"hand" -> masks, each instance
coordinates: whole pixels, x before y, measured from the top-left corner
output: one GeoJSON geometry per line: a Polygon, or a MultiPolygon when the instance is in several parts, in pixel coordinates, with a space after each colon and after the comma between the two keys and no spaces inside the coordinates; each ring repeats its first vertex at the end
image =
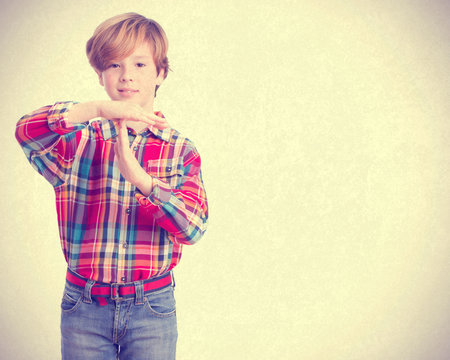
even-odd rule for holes
{"type": "Polygon", "coordinates": [[[149,125],[151,125],[159,129],[163,129],[169,127],[169,125],[165,118],[158,117],[154,113],[146,111],[139,104],[122,101],[99,101],[97,104],[99,117],[102,117],[117,121],[120,123],[128,121],[143,122],[149,125]]]}
{"type": "Polygon", "coordinates": [[[146,196],[150,195],[153,185],[152,177],[146,173],[132,153],[128,141],[128,134],[125,121],[119,121],[119,133],[117,137],[117,141],[114,146],[115,153],[118,164],[119,170],[124,178],[135,186],[146,196]]]}

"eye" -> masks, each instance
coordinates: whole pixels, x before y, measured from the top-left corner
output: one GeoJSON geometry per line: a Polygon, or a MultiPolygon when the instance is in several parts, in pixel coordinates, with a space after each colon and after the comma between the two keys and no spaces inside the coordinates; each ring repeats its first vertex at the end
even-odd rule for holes
{"type": "Polygon", "coordinates": [[[147,65],[143,63],[137,63],[136,66],[139,67],[144,67],[147,65]]]}
{"type": "Polygon", "coordinates": [[[120,67],[120,65],[116,63],[113,63],[109,65],[109,68],[116,68],[120,67]]]}

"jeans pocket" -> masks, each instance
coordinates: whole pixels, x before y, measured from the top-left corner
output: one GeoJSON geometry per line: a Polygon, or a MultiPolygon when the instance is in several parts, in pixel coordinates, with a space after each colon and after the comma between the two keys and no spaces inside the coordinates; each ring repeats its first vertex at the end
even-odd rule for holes
{"type": "Polygon", "coordinates": [[[168,287],[168,288],[160,292],[151,293],[145,297],[145,307],[152,316],[161,317],[169,317],[175,315],[176,311],[176,304],[174,296],[174,291],[173,287],[168,287]]]}
{"type": "Polygon", "coordinates": [[[82,301],[82,293],[78,291],[76,291],[66,286],[65,290],[64,291],[61,303],[61,308],[63,313],[71,313],[76,311],[80,305],[82,301]]]}

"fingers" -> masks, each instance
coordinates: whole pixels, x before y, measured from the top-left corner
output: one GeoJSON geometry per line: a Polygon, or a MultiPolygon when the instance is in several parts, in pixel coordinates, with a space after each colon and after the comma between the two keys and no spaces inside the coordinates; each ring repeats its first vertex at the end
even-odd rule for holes
{"type": "Polygon", "coordinates": [[[118,162],[121,160],[119,146],[119,142],[117,141],[114,145],[114,152],[118,162]]]}
{"type": "Polygon", "coordinates": [[[164,129],[169,127],[169,124],[166,122],[162,123],[159,123],[154,125],[154,127],[156,127],[158,129],[164,130],[164,129]]]}
{"type": "Polygon", "coordinates": [[[119,162],[125,159],[127,155],[127,151],[129,151],[128,136],[128,134],[126,126],[126,121],[119,121],[117,124],[119,129],[119,133],[118,134],[116,144],[115,142],[114,147],[115,155],[116,155],[119,162]]]}
{"type": "Polygon", "coordinates": [[[118,143],[117,141],[118,146],[118,150],[121,156],[125,155],[127,150],[128,152],[129,150],[128,131],[126,125],[126,121],[121,121],[119,122],[119,126],[118,143]]]}
{"type": "MultiPolygon", "coordinates": [[[[155,127],[159,129],[164,129],[168,127],[169,127],[169,125],[166,119],[164,118],[159,117],[155,115],[149,116],[151,115],[145,115],[144,117],[139,120],[137,118],[131,119],[125,119],[128,121],[141,121],[147,124],[155,127]]],[[[123,122],[124,119],[119,123],[123,122]]]]}
{"type": "Polygon", "coordinates": [[[153,113],[148,113],[150,118],[156,123],[166,122],[165,118],[160,117],[153,113]]]}
{"type": "Polygon", "coordinates": [[[141,121],[150,125],[157,126],[157,127],[161,125],[161,124],[165,124],[166,122],[165,118],[157,116],[155,113],[144,110],[142,107],[138,106],[135,110],[135,111],[134,115],[129,118],[126,118],[126,120],[137,121],[141,121]]]}
{"type": "Polygon", "coordinates": [[[152,113],[148,112],[141,108],[139,109],[138,109],[132,113],[127,114],[127,115],[121,118],[122,120],[131,121],[140,121],[153,126],[157,124],[166,121],[162,118],[152,113]]]}
{"type": "Polygon", "coordinates": [[[167,123],[165,119],[156,115],[155,114],[146,112],[144,115],[144,117],[139,121],[142,121],[148,124],[159,128],[161,125],[167,123]]]}
{"type": "Polygon", "coordinates": [[[105,110],[110,112],[108,113],[115,114],[111,117],[115,122],[120,124],[124,121],[143,122],[147,124],[155,127],[159,129],[163,129],[169,126],[165,118],[158,116],[154,113],[146,110],[139,105],[140,104],[118,101],[113,101],[109,103],[109,107],[105,110]]]}
{"type": "Polygon", "coordinates": [[[127,121],[125,120],[123,120],[118,122],[119,130],[119,136],[121,140],[124,140],[126,136],[127,130],[126,123],[127,121]]]}
{"type": "Polygon", "coordinates": [[[124,101],[106,101],[101,103],[101,111],[102,117],[106,117],[113,120],[118,121],[124,120],[129,121],[140,121],[145,123],[149,125],[155,126],[159,128],[163,128],[168,126],[168,125],[165,119],[156,115],[153,112],[145,110],[141,105],[124,101]]]}
{"type": "Polygon", "coordinates": [[[152,126],[154,126],[159,129],[161,129],[161,130],[166,128],[170,126],[169,125],[166,119],[161,117],[159,117],[155,115],[155,117],[158,119],[154,122],[156,123],[152,126]]]}

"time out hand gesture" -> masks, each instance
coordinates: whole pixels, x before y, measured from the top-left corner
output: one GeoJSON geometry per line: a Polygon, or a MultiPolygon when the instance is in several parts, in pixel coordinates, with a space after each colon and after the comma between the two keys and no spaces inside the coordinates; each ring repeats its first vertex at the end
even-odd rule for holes
{"type": "Polygon", "coordinates": [[[113,120],[117,120],[121,123],[128,121],[134,121],[138,122],[140,121],[153,126],[159,129],[167,128],[169,125],[165,119],[157,116],[154,113],[144,110],[139,104],[122,101],[100,101],[98,104],[99,116],[113,120]]]}
{"type": "Polygon", "coordinates": [[[92,101],[88,102],[75,104],[68,113],[67,118],[68,122],[72,124],[76,124],[85,122],[97,117],[103,117],[120,122],[125,121],[133,121],[137,122],[141,121],[145,123],[153,126],[159,129],[163,129],[169,127],[169,125],[165,119],[157,116],[154,113],[144,110],[139,104],[122,101],[92,101]]]}
{"type": "Polygon", "coordinates": [[[128,133],[125,121],[119,121],[119,133],[117,137],[117,141],[114,145],[114,149],[119,169],[122,175],[126,180],[134,185],[146,196],[150,195],[153,185],[153,181],[151,176],[145,172],[133,154],[129,146],[128,133]]]}

